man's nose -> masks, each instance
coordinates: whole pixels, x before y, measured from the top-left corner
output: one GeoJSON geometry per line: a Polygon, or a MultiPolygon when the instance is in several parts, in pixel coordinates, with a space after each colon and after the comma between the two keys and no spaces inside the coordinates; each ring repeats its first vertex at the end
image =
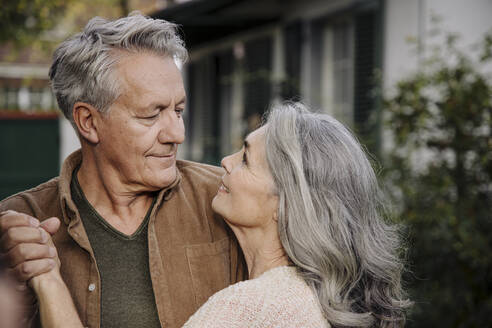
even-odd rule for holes
{"type": "Polygon", "coordinates": [[[160,122],[160,129],[158,139],[160,143],[171,143],[180,144],[184,141],[185,137],[185,129],[184,125],[183,120],[177,117],[174,112],[170,115],[165,115],[161,118],[163,122],[160,122]]]}

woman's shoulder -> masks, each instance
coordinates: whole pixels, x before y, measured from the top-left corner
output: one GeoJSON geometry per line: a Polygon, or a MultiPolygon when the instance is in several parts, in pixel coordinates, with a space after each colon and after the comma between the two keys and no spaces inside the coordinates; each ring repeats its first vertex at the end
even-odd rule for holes
{"type": "Polygon", "coordinates": [[[264,304],[262,327],[288,327],[325,328],[329,326],[322,313],[320,306],[312,289],[308,286],[295,267],[282,267],[275,270],[264,273],[265,292],[269,291],[268,304],[264,304]]]}
{"type": "MultiPolygon", "coordinates": [[[[311,290],[297,273],[295,267],[277,267],[266,272],[257,278],[237,283],[213,295],[197,312],[188,322],[207,322],[211,319],[214,323],[212,327],[328,327],[323,325],[324,320],[318,305],[311,290]]],[[[191,323],[188,327],[194,327],[191,323]]]]}
{"type": "Polygon", "coordinates": [[[289,288],[293,282],[298,282],[299,279],[296,268],[291,266],[279,266],[265,272],[256,278],[239,282],[226,288],[224,292],[227,290],[231,293],[239,293],[243,292],[250,293],[255,293],[253,292],[264,294],[276,293],[285,291],[285,287],[289,288]],[[268,289],[264,287],[268,285],[268,289]]]}
{"type": "Polygon", "coordinates": [[[228,287],[212,295],[199,311],[205,308],[219,305],[223,307],[228,304],[236,310],[240,308],[246,309],[250,312],[258,312],[267,305],[276,301],[282,294],[286,294],[292,287],[292,278],[295,273],[295,269],[291,267],[277,267],[266,272],[256,278],[239,282],[228,287]]]}
{"type": "Polygon", "coordinates": [[[265,272],[257,278],[239,282],[224,289],[213,295],[209,300],[216,299],[222,299],[232,297],[238,301],[242,301],[250,303],[255,302],[264,305],[270,301],[278,304],[278,298],[282,296],[310,294],[310,289],[297,273],[295,267],[281,266],[269,270],[265,272]]]}
{"type": "Polygon", "coordinates": [[[262,294],[257,279],[250,280],[239,282],[220,291],[211,296],[192,316],[185,324],[184,327],[189,328],[197,328],[201,327],[216,328],[239,328],[254,327],[254,323],[260,312],[262,307],[262,294]]]}

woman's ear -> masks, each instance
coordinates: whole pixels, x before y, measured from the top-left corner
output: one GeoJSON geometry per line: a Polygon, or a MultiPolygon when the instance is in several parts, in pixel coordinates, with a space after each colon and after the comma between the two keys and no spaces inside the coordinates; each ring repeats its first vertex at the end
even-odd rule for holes
{"type": "Polygon", "coordinates": [[[278,212],[276,209],[273,214],[273,220],[278,223],[278,212]]]}
{"type": "Polygon", "coordinates": [[[80,102],[76,102],[73,107],[73,119],[78,129],[79,135],[89,142],[95,144],[99,143],[99,139],[97,127],[97,122],[100,114],[96,108],[86,103],[80,102]]]}

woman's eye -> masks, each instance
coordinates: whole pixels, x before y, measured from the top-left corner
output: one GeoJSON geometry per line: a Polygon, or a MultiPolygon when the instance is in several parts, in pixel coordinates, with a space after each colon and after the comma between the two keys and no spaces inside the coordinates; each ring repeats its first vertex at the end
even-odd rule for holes
{"type": "Polygon", "coordinates": [[[176,109],[175,112],[176,112],[178,117],[181,117],[183,113],[184,110],[182,109],[176,109]]]}
{"type": "Polygon", "coordinates": [[[247,159],[246,154],[247,153],[243,152],[242,163],[247,165],[247,159]]]}

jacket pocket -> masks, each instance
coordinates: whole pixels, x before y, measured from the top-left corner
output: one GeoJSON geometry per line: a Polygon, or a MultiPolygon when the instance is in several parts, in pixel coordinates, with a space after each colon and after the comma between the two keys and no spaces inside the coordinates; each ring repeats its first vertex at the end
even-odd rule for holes
{"type": "Polygon", "coordinates": [[[230,238],[227,237],[218,241],[210,243],[185,246],[186,255],[191,276],[195,298],[196,307],[200,307],[209,297],[218,291],[230,285],[230,238]]]}

